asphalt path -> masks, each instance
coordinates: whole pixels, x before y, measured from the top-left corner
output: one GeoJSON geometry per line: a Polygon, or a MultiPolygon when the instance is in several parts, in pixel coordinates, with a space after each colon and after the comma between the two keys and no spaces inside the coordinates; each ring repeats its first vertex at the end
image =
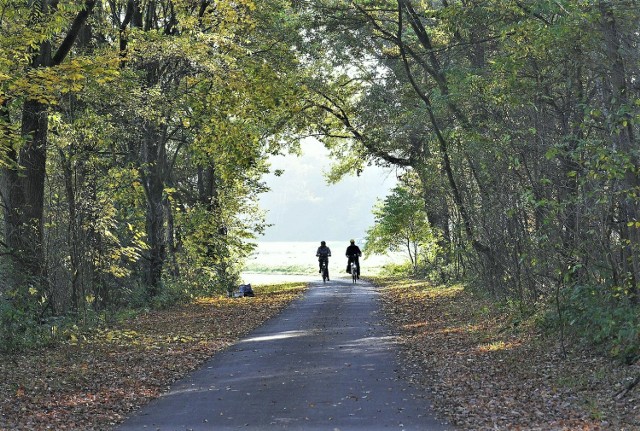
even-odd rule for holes
{"type": "Polygon", "coordinates": [[[350,280],[339,279],[323,284],[321,280],[311,283],[309,290],[280,314],[226,350],[217,354],[200,369],[172,386],[168,392],[139,411],[116,429],[120,431],[141,430],[326,430],[333,431],[368,430],[445,430],[450,428],[434,418],[427,393],[404,380],[396,358],[399,349],[382,320],[377,290],[369,283],[352,284],[350,280]]]}

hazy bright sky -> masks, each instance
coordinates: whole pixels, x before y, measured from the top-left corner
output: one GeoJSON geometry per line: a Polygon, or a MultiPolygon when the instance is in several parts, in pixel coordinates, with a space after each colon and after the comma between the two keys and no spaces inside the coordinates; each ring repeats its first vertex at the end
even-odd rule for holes
{"type": "Polygon", "coordinates": [[[371,212],[376,199],[383,199],[394,185],[396,180],[394,171],[375,167],[367,167],[359,177],[349,177],[334,185],[327,185],[324,175],[329,170],[330,164],[326,149],[318,141],[305,141],[302,146],[303,155],[299,157],[293,155],[279,156],[272,161],[272,169],[282,168],[286,171],[280,178],[270,174],[266,179],[271,191],[262,195],[259,203],[263,209],[268,210],[267,223],[272,224],[260,241],[342,241],[347,243],[350,238],[358,240],[364,238],[366,229],[373,225],[374,218],[371,212]]]}

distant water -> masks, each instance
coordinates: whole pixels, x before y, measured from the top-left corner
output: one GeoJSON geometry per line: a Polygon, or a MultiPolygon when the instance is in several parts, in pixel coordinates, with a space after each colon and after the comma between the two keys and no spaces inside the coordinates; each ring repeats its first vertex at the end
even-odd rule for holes
{"type": "MultiPolygon", "coordinates": [[[[285,281],[305,281],[318,278],[318,262],[315,254],[320,242],[288,242],[264,241],[257,243],[257,248],[249,259],[242,275],[245,283],[249,283],[253,280],[262,280],[274,282],[285,281]]],[[[333,251],[329,263],[329,270],[332,277],[347,276],[346,271],[347,259],[345,253],[349,241],[327,241],[327,246],[333,251]]],[[[362,275],[371,274],[377,274],[384,265],[393,262],[400,262],[405,259],[400,252],[388,256],[380,255],[362,256],[361,261],[361,271],[362,275]]]]}

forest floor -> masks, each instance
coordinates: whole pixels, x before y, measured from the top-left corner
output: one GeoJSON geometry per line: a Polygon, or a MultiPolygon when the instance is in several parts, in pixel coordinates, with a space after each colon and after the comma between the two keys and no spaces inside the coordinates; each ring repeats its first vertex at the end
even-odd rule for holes
{"type": "MultiPolygon", "coordinates": [[[[379,280],[385,312],[402,344],[403,374],[415,383],[432,388],[434,409],[459,430],[640,430],[640,385],[626,392],[624,388],[640,374],[640,364],[625,365],[586,351],[571,347],[564,358],[556,341],[542,337],[533,326],[523,323],[517,326],[490,302],[475,297],[460,287],[432,288],[423,282],[379,280]]],[[[140,314],[111,327],[89,334],[69,333],[67,341],[52,348],[12,355],[0,355],[0,430],[105,430],[120,422],[131,412],[166,390],[170,384],[186,374],[282,309],[305,288],[299,283],[275,287],[254,287],[257,297],[240,299],[216,298],[199,300],[192,304],[140,314]]]]}
{"type": "Polygon", "coordinates": [[[640,385],[625,391],[640,374],[640,364],[626,365],[577,347],[576,343],[565,348],[566,357],[558,340],[544,337],[535,326],[526,322],[517,322],[489,301],[485,301],[458,287],[434,288],[425,283],[393,280],[376,280],[383,290],[386,315],[396,329],[403,345],[402,360],[405,372],[413,382],[432,388],[435,411],[460,430],[610,430],[620,431],[640,430],[640,385]]]}
{"type": "Polygon", "coordinates": [[[304,282],[274,286],[254,286],[255,298],[235,298],[219,297],[198,300],[191,304],[178,306],[165,310],[147,312],[121,321],[117,325],[89,334],[69,333],[66,341],[51,348],[11,355],[0,355],[0,430],[106,430],[121,422],[133,411],[167,390],[170,384],[200,366],[203,362],[279,312],[305,289],[304,282]]]}

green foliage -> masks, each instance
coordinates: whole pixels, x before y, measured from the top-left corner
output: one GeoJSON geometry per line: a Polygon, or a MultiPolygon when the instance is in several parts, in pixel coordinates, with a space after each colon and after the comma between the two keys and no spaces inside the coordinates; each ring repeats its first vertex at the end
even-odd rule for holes
{"type": "Polygon", "coordinates": [[[403,263],[391,263],[387,264],[382,267],[380,272],[380,276],[387,277],[400,278],[405,277],[409,274],[413,273],[413,264],[408,260],[403,263]]]}
{"type": "Polygon", "coordinates": [[[172,306],[180,304],[185,304],[190,302],[197,298],[211,295],[211,289],[205,285],[201,285],[180,280],[168,280],[162,284],[159,292],[150,302],[152,307],[156,309],[166,309],[172,306]]]}
{"type": "Polygon", "coordinates": [[[420,268],[424,268],[435,261],[440,252],[437,236],[428,221],[424,202],[420,195],[416,193],[419,189],[415,187],[416,179],[406,176],[399,185],[394,188],[389,196],[374,209],[375,223],[367,232],[366,242],[363,252],[383,254],[389,251],[405,251],[411,263],[413,273],[417,274],[420,268]]]}
{"type": "MultiPolygon", "coordinates": [[[[297,60],[298,19],[290,12],[290,3],[279,0],[206,3],[204,12],[187,2],[164,2],[140,3],[135,18],[125,24],[121,21],[131,3],[117,1],[95,4],[66,57],[53,61],[53,56],[85,3],[62,1],[41,10],[26,2],[0,2],[0,44],[3,48],[0,57],[0,166],[9,168],[2,174],[22,183],[22,154],[36,134],[24,122],[25,102],[38,101],[48,124],[38,148],[46,148],[46,171],[23,174],[46,177],[45,190],[33,190],[43,201],[43,213],[33,219],[46,221],[34,237],[38,247],[46,248],[48,279],[37,296],[46,298],[38,310],[21,306],[7,313],[6,327],[41,317],[68,315],[81,320],[96,311],[125,307],[160,307],[204,293],[234,290],[242,262],[252,251],[248,243],[264,230],[264,214],[257,208],[258,194],[267,190],[260,177],[269,171],[268,157],[295,146],[296,135],[304,126],[302,115],[305,87],[298,84],[306,72],[297,60]]],[[[29,209],[8,207],[32,200],[19,196],[5,208],[7,214],[26,214],[29,209]]],[[[15,289],[9,281],[0,288],[0,296],[15,289]]],[[[20,224],[8,215],[3,222],[20,224]]],[[[14,251],[3,249],[10,257],[14,251]]]]}
{"type": "Polygon", "coordinates": [[[582,340],[598,345],[608,354],[613,357],[629,363],[635,362],[640,356],[640,307],[627,299],[627,294],[620,288],[607,289],[600,286],[591,286],[577,285],[566,293],[564,301],[564,316],[571,331],[582,340]]]}
{"type": "Polygon", "coordinates": [[[418,177],[407,190],[396,191],[376,209],[376,224],[369,232],[368,249],[382,251],[412,243],[407,234],[397,236],[415,220],[428,220],[433,232],[421,232],[416,238],[438,245],[414,261],[431,262],[442,281],[452,274],[464,276],[493,298],[508,299],[521,310],[531,310],[555,302],[562,321],[566,315],[595,343],[614,338],[621,352],[634,351],[637,324],[630,304],[637,302],[640,261],[638,123],[640,94],[634,82],[640,66],[636,45],[640,10],[621,2],[530,2],[494,1],[469,4],[463,2],[371,1],[365,8],[351,1],[317,1],[309,9],[311,47],[321,46],[318,80],[310,84],[320,94],[316,103],[321,131],[326,134],[325,141],[340,160],[330,179],[335,180],[370,163],[388,164],[418,177]],[[607,293],[606,304],[598,308],[587,290],[571,286],[592,286],[607,293]],[[599,322],[590,332],[586,310],[592,310],[599,322]],[[405,203],[422,203],[422,209],[405,203]]]}
{"type": "Polygon", "coordinates": [[[580,311],[594,309],[601,323],[592,333],[598,343],[616,339],[622,356],[634,351],[635,324],[631,304],[639,297],[640,239],[639,159],[637,145],[640,94],[635,83],[640,64],[636,50],[640,11],[617,2],[426,2],[373,0],[365,5],[336,0],[301,3],[280,0],[203,3],[204,14],[190,2],[142,2],[134,20],[122,23],[131,2],[97,2],[80,33],[70,24],[84,13],[84,3],[65,0],[37,7],[32,3],[0,1],[0,164],[5,184],[2,252],[19,273],[0,287],[8,327],[60,315],[80,316],[126,304],[165,305],[203,287],[228,292],[237,284],[238,270],[251,251],[250,242],[266,228],[256,197],[267,188],[260,178],[269,171],[268,156],[294,149],[300,134],[320,136],[338,162],[329,176],[331,182],[374,164],[397,167],[402,183],[375,209],[376,223],[369,231],[365,252],[406,249],[413,274],[441,281],[464,274],[496,297],[534,306],[551,301],[559,285],[558,308],[581,328],[588,326],[580,311]],[[597,310],[588,291],[570,286],[597,286],[608,294],[607,306],[597,310]],[[55,58],[63,40],[73,41],[69,54],[55,58]],[[23,279],[37,280],[33,292],[23,279]],[[26,265],[31,255],[46,256],[26,265]]]}
{"type": "MultiPolygon", "coordinates": [[[[13,353],[26,350],[54,345],[59,342],[69,340],[72,335],[78,332],[75,316],[42,318],[38,319],[33,316],[43,315],[42,301],[37,301],[33,298],[29,301],[19,300],[15,297],[0,298],[0,353],[13,353]]],[[[90,323],[85,320],[88,325],[95,323],[92,319],[90,323]]]]}
{"type": "Polygon", "coordinates": [[[0,300],[0,345],[4,352],[10,352],[22,348],[29,347],[37,338],[34,329],[36,327],[35,323],[30,315],[21,310],[16,308],[12,303],[6,300],[0,300]]]}
{"type": "Polygon", "coordinates": [[[43,318],[49,305],[48,293],[37,288],[39,279],[25,276],[24,274],[15,274],[14,268],[3,257],[0,261],[0,273],[3,279],[0,283],[0,351],[13,351],[47,344],[51,338],[50,328],[43,324],[43,318]],[[7,280],[20,280],[14,286],[8,285],[7,280]]]}

